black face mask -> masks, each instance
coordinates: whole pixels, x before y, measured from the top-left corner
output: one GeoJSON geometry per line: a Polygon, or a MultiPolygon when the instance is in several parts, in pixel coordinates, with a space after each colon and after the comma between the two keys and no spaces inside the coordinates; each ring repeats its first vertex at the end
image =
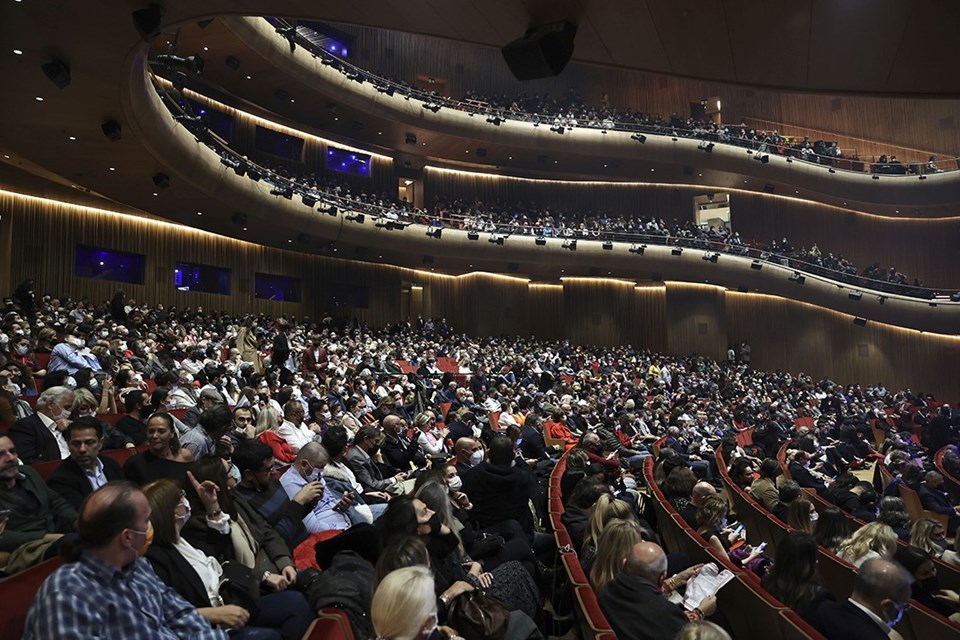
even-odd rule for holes
{"type": "Polygon", "coordinates": [[[374,456],[380,451],[381,445],[379,444],[376,444],[372,445],[368,453],[370,456],[374,456]]]}
{"type": "Polygon", "coordinates": [[[441,528],[442,524],[439,513],[434,513],[427,523],[430,527],[430,535],[440,535],[441,528]]]}
{"type": "Polygon", "coordinates": [[[918,583],[923,590],[929,593],[937,593],[940,589],[940,585],[938,576],[931,576],[931,577],[918,581],[918,583]]]}

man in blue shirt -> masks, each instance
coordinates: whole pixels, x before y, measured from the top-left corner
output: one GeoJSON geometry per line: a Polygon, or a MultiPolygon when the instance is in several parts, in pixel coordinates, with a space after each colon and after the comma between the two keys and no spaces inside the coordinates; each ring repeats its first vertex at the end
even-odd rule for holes
{"type": "Polygon", "coordinates": [[[65,371],[74,376],[79,370],[87,368],[95,372],[101,371],[101,366],[98,360],[85,345],[85,337],[76,330],[72,334],[65,336],[64,341],[53,347],[49,364],[47,368],[48,372],[65,371]]]}
{"type": "Polygon", "coordinates": [[[153,536],[149,504],[143,493],[132,484],[125,482],[111,482],[90,495],[84,502],[77,524],[80,546],[79,558],[61,567],[46,579],[35,597],[27,618],[23,637],[27,640],[117,638],[128,640],[154,639],[227,640],[227,632],[212,628],[194,607],[158,578],[147,561],[141,558],[153,536]]]}

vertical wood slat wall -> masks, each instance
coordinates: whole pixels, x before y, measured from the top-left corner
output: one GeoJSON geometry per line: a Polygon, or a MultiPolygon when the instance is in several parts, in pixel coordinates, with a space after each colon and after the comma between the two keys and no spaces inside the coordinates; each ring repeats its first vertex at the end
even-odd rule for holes
{"type": "Polygon", "coordinates": [[[638,348],[688,355],[694,352],[721,358],[728,344],[745,341],[752,345],[754,367],[829,376],[840,383],[883,384],[892,389],[908,387],[932,392],[948,402],[960,398],[960,378],[955,371],[960,352],[960,337],[933,335],[869,322],[865,327],[855,326],[848,315],[802,303],[766,295],[736,293],[712,286],[670,282],[647,287],[610,279],[567,278],[560,284],[529,283],[524,280],[483,273],[453,277],[391,266],[306,255],[261,246],[169,224],[9,194],[0,194],[4,228],[9,224],[12,252],[6,256],[10,284],[33,277],[38,291],[107,301],[120,286],[136,301],[221,310],[234,314],[257,313],[319,316],[325,309],[323,291],[326,284],[347,284],[369,287],[369,308],[341,310],[376,327],[403,319],[402,290],[414,282],[423,288],[423,315],[446,317],[457,330],[476,335],[532,335],[542,339],[569,339],[572,343],[610,346],[630,344],[638,348]],[[146,285],[128,285],[74,277],[74,252],[77,242],[147,255],[146,285]],[[182,260],[232,269],[233,296],[178,292],[173,284],[173,263],[182,260]],[[253,275],[256,271],[302,278],[303,302],[286,303],[253,299],[253,275]]]}
{"type": "Polygon", "coordinates": [[[842,96],[758,89],[651,73],[571,62],[564,71],[562,83],[553,78],[519,82],[509,72],[498,49],[401,32],[361,27],[345,27],[358,37],[352,58],[360,67],[411,82],[418,76],[431,76],[444,80],[449,96],[461,97],[471,89],[488,95],[501,94],[510,96],[544,94],[560,99],[572,86],[591,104],[598,104],[601,94],[608,93],[611,106],[668,116],[672,113],[689,116],[689,103],[712,97],[721,98],[723,122],[735,125],[752,118],[835,133],[840,141],[847,137],[863,138],[880,144],[869,151],[898,155],[901,160],[914,159],[925,160],[927,152],[950,157],[960,152],[960,101],[953,99],[918,99],[860,96],[842,96]]]}
{"type": "MultiPolygon", "coordinates": [[[[960,218],[892,218],[863,214],[819,203],[755,193],[733,192],[730,196],[733,229],[745,239],[765,244],[786,237],[796,246],[810,247],[815,243],[823,253],[841,254],[860,268],[876,263],[886,267],[893,266],[911,278],[917,277],[929,286],[960,289],[960,262],[954,259],[955,246],[960,239],[960,218]]],[[[492,175],[481,175],[428,169],[425,175],[426,202],[433,204],[438,197],[472,202],[477,199],[489,206],[499,203],[510,206],[535,202],[542,208],[551,207],[566,211],[652,216],[666,220],[693,220],[693,197],[710,193],[723,193],[723,189],[704,187],[678,187],[670,185],[602,184],[528,180],[492,175]]]]}

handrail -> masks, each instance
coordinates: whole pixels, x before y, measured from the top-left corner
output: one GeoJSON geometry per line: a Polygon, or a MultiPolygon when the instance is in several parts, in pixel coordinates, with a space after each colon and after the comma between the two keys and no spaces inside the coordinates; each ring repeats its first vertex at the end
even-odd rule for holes
{"type": "MultiPolygon", "coordinates": [[[[361,84],[366,81],[374,85],[379,92],[391,96],[398,92],[407,100],[414,99],[423,102],[424,110],[438,111],[442,108],[449,108],[466,113],[470,116],[485,116],[490,122],[507,120],[528,123],[534,126],[549,125],[560,133],[567,129],[588,129],[606,131],[621,131],[635,134],[690,138],[749,149],[760,155],[769,154],[784,156],[790,161],[794,160],[827,167],[832,171],[898,176],[918,176],[960,170],[960,157],[942,158],[925,162],[870,162],[814,154],[811,146],[803,150],[783,145],[785,138],[765,130],[763,140],[754,140],[744,137],[751,127],[744,125],[723,125],[721,129],[715,129],[713,124],[698,123],[693,126],[679,118],[671,118],[671,122],[645,123],[620,119],[624,114],[617,112],[617,119],[608,115],[604,119],[592,118],[584,121],[572,115],[534,113],[494,106],[479,100],[451,98],[413,87],[405,83],[387,78],[361,68],[316,45],[297,30],[295,25],[277,17],[264,17],[276,29],[293,29],[289,33],[296,43],[321,60],[322,64],[334,67],[345,76],[361,84]],[[727,132],[740,129],[740,136],[732,136],[727,132]],[[948,168],[943,170],[938,162],[948,168]]],[[[648,114],[635,114],[642,117],[649,118],[648,114]]]]}
{"type": "Polygon", "coordinates": [[[305,185],[294,178],[283,176],[230,148],[227,142],[198,123],[196,116],[187,112],[162,84],[170,82],[155,68],[152,78],[163,101],[179,120],[204,144],[220,155],[223,163],[236,168],[244,165],[248,176],[253,172],[271,186],[291,190],[291,195],[304,196],[330,207],[368,215],[375,219],[376,226],[392,230],[418,223],[433,228],[449,228],[490,235],[492,240],[497,237],[524,236],[559,240],[565,242],[579,240],[629,244],[631,252],[640,253],[649,245],[663,245],[704,251],[704,260],[711,259],[713,253],[748,258],[758,262],[792,269],[799,275],[847,285],[853,289],[862,289],[881,294],[890,294],[929,300],[951,296],[955,290],[893,283],[827,267],[809,261],[813,255],[808,253],[803,257],[746,245],[735,239],[721,241],[670,234],[669,230],[652,233],[603,229],[575,229],[561,224],[557,226],[521,224],[515,221],[509,224],[484,218],[484,213],[473,216],[454,214],[439,216],[393,204],[386,206],[364,201],[359,198],[305,185]]]}

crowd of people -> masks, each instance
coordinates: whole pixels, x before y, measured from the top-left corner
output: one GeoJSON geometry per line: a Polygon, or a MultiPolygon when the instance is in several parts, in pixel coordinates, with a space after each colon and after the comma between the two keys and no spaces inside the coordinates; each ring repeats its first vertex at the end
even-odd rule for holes
{"type": "MultiPolygon", "coordinates": [[[[27,619],[26,638],[71,637],[99,628],[134,638],[159,625],[172,637],[299,638],[317,610],[330,604],[347,610],[358,638],[478,637],[469,610],[479,607],[509,639],[561,634],[569,624],[559,589],[545,497],[546,477],[561,454],[569,455],[562,483],[565,522],[606,614],[622,638],[672,638],[709,628],[703,619],[724,620],[710,597],[688,611],[666,600],[700,569],[660,548],[656,522],[648,517],[638,468],[661,439],[656,474],[707,543],[761,575],[790,607],[803,608],[818,599],[791,601],[796,564],[738,544],[728,504],[718,496],[714,449],[722,448],[732,476],[771,502],[771,510],[861,567],[861,576],[893,572],[888,520],[906,528],[893,509],[847,476],[871,457],[882,457],[909,482],[930,461],[910,439],[892,429],[883,453],[865,444],[871,421],[892,410],[924,420],[923,439],[930,446],[957,442],[954,414],[925,394],[813,380],[807,375],[756,371],[734,349],[728,361],[671,356],[623,347],[605,349],[520,338],[478,338],[460,334],[440,318],[375,328],[336,318],[273,318],[139,304],[119,293],[106,304],[37,294],[28,280],[5,300],[0,331],[0,497],[0,547],[4,572],[13,573],[60,554],[70,561],[45,581],[27,619]],[[872,524],[848,536],[818,523],[796,484],[815,488],[872,524]],[[768,460],[790,436],[798,446],[790,462],[794,482],[778,484],[768,460]],[[641,596],[657,614],[637,625],[621,602],[641,596]],[[109,447],[140,447],[122,466],[101,453],[109,447]],[[755,450],[737,447],[735,433],[753,427],[755,450]],[[58,466],[45,481],[31,465],[47,462],[58,466]],[[813,417],[816,428],[794,431],[794,419],[813,417]],[[422,589],[401,587],[419,579],[422,589]]],[[[945,534],[955,535],[957,512],[928,472],[920,496],[954,510],[947,530],[915,524],[909,534],[914,558],[896,558],[911,571],[914,595],[952,606],[930,581],[920,555],[946,548],[945,534]]],[[[891,623],[893,605],[881,602],[876,616],[891,623]]],[[[830,630],[827,613],[814,622],[830,630]]]]}
{"type": "Polygon", "coordinates": [[[845,156],[836,141],[813,140],[808,136],[785,136],[774,130],[760,130],[743,123],[736,125],[718,124],[706,116],[699,118],[682,116],[676,113],[665,116],[612,106],[607,92],[601,93],[596,103],[590,103],[572,88],[560,97],[544,93],[512,95],[468,90],[461,99],[447,97],[433,90],[416,87],[403,79],[389,78],[361,68],[325,48],[312,46],[309,40],[298,40],[321,59],[325,66],[331,66],[350,79],[359,83],[368,82],[387,95],[399,93],[408,99],[421,101],[425,109],[437,112],[442,108],[454,109],[486,118],[487,122],[498,125],[504,120],[513,120],[548,126],[558,133],[577,128],[597,129],[604,132],[615,130],[690,138],[744,147],[760,154],[776,154],[827,166],[892,175],[936,173],[942,172],[934,155],[926,162],[901,163],[894,155],[883,155],[871,162],[861,159],[855,154],[848,159],[853,162],[842,164],[836,162],[845,156]]]}

